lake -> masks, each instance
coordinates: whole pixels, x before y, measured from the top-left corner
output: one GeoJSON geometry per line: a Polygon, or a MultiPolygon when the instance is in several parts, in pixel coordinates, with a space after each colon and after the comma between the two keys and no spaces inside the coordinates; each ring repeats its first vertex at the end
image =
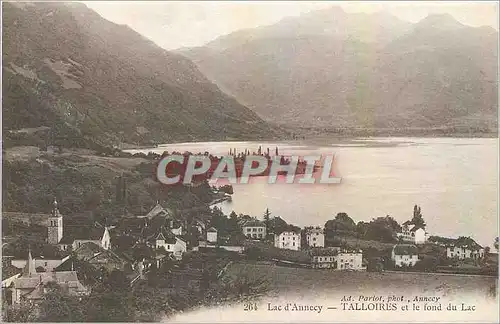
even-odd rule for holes
{"type": "Polygon", "coordinates": [[[223,202],[220,206],[227,215],[232,211],[262,218],[265,209],[269,208],[272,214],[298,226],[315,225],[322,226],[340,212],[346,212],[355,222],[368,221],[376,217],[390,215],[401,223],[411,218],[414,204],[420,205],[429,234],[453,237],[470,236],[482,245],[492,246],[497,233],[498,187],[498,138],[398,138],[379,138],[290,142],[216,142],[165,144],[153,149],[127,150],[132,153],[139,152],[188,151],[196,153],[208,151],[215,155],[226,155],[230,148],[236,148],[238,153],[248,149],[255,152],[260,144],[265,149],[269,146],[271,153],[278,146],[281,154],[287,155],[296,154],[300,155],[335,154],[337,171],[342,178],[342,184],[268,184],[265,177],[252,178],[251,184],[235,184],[232,202],[223,202]]]}

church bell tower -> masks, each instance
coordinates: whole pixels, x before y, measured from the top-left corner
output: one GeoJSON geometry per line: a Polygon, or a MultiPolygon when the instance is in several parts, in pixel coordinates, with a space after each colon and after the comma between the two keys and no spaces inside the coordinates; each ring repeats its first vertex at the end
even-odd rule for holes
{"type": "Polygon", "coordinates": [[[55,200],[54,198],[53,209],[50,216],[48,220],[48,244],[57,244],[61,241],[63,234],[63,217],[58,210],[56,198],[55,200]]]}

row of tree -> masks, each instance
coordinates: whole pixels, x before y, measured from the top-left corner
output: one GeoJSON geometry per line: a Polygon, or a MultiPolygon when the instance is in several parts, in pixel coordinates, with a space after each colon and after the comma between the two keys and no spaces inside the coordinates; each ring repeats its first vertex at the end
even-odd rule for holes
{"type": "MultiPolygon", "coordinates": [[[[390,243],[397,242],[397,233],[401,232],[402,227],[395,219],[388,215],[384,217],[378,217],[373,219],[369,222],[360,221],[356,224],[353,219],[343,212],[337,214],[335,218],[327,221],[325,224],[325,238],[327,242],[332,241],[335,235],[342,235],[351,236],[366,240],[372,240],[390,243]]],[[[413,216],[410,222],[412,225],[421,226],[426,226],[419,206],[415,205],[413,216]]]]}

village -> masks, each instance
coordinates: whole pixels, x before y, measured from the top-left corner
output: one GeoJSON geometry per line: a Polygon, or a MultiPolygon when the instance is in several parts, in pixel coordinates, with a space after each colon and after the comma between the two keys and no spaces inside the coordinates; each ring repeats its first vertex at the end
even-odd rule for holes
{"type": "Polygon", "coordinates": [[[147,214],[123,217],[114,225],[102,225],[98,222],[69,220],[59,212],[57,200],[54,200],[50,214],[42,215],[40,220],[46,224],[46,244],[55,248],[44,255],[42,251],[34,252],[30,246],[17,249],[17,255],[3,254],[2,277],[3,301],[8,305],[18,305],[25,302],[36,303],[41,300],[51,283],[56,283],[72,296],[87,296],[103,276],[118,271],[122,273],[130,288],[145,281],[160,283],[168,276],[167,286],[172,292],[203,286],[204,269],[193,265],[202,258],[216,258],[223,255],[223,262],[217,261],[215,280],[221,276],[230,263],[242,260],[253,262],[271,262],[279,266],[311,268],[320,271],[413,271],[487,274],[496,275],[497,271],[498,254],[492,253],[467,237],[447,239],[429,235],[419,207],[415,205],[413,218],[398,226],[395,243],[370,241],[357,238],[349,240],[346,235],[353,223],[357,229],[365,227],[364,232],[375,231],[376,225],[382,222],[398,224],[389,216],[375,219],[370,223],[359,222],[357,226],[345,213],[340,213],[323,226],[310,226],[302,228],[289,224],[279,217],[273,217],[268,209],[260,219],[246,215],[224,215],[217,207],[213,207],[211,217],[183,219],[175,216],[175,212],[158,201],[147,214]],[[381,244],[381,249],[374,248],[376,242],[381,244]]]}

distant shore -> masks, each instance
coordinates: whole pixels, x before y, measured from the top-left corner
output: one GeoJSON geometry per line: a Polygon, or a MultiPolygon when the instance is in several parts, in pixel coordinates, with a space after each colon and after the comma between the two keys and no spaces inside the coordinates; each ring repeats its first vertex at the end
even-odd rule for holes
{"type": "Polygon", "coordinates": [[[499,134],[495,132],[475,133],[458,133],[442,134],[434,133],[430,134],[400,133],[383,132],[375,134],[340,134],[332,132],[324,132],[326,133],[310,134],[303,136],[300,135],[295,138],[257,139],[248,140],[240,139],[199,140],[190,140],[171,142],[167,142],[159,144],[137,144],[123,143],[119,146],[121,150],[138,150],[157,149],[162,146],[170,144],[175,145],[187,143],[212,142],[216,143],[219,142],[254,142],[271,143],[280,142],[325,141],[335,141],[331,144],[347,143],[357,139],[370,138],[446,138],[498,138],[499,134]]]}

